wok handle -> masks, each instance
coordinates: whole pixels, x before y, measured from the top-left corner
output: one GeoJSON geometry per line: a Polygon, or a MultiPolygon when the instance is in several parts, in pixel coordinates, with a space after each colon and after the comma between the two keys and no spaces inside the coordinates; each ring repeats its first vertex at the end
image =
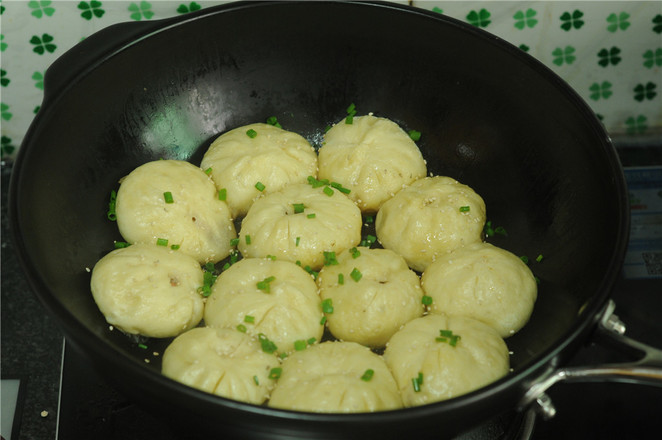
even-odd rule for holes
{"type": "Polygon", "coordinates": [[[544,418],[552,418],[555,414],[555,408],[545,391],[558,382],[598,382],[608,381],[623,382],[662,387],[662,350],[650,346],[635,340],[624,335],[625,326],[614,313],[615,306],[614,302],[610,301],[604,312],[597,329],[607,342],[611,344],[616,348],[629,354],[641,356],[636,362],[565,368],[554,371],[543,380],[535,384],[529,389],[520,402],[520,409],[530,408],[534,401],[537,405],[537,411],[541,413],[544,418]]]}
{"type": "Polygon", "coordinates": [[[153,21],[128,22],[111,25],[89,36],[71,48],[53,62],[47,69],[44,81],[44,101],[42,106],[47,104],[57,94],[77,82],[77,78],[86,71],[94,68],[131,42],[147,35],[162,25],[164,20],[151,20],[153,21]]]}

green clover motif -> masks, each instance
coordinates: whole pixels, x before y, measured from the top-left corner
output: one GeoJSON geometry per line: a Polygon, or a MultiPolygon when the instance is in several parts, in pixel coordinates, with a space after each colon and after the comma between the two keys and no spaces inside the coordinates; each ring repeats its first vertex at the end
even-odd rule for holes
{"type": "Polygon", "coordinates": [[[40,37],[35,35],[30,39],[30,43],[34,45],[33,52],[42,55],[47,51],[52,54],[56,50],[57,46],[54,44],[52,44],[53,38],[51,35],[45,33],[40,37]]]}
{"type": "Polygon", "coordinates": [[[443,10],[440,8],[436,6],[432,8],[432,11],[440,14],[443,14],[443,10]]]}
{"type": "Polygon", "coordinates": [[[9,111],[10,107],[6,104],[4,103],[0,103],[0,117],[5,120],[8,121],[12,118],[13,114],[9,111]]]}
{"type": "Polygon", "coordinates": [[[611,89],[612,85],[609,81],[604,81],[601,83],[594,83],[590,86],[589,90],[591,91],[590,98],[596,101],[602,98],[607,100],[613,93],[611,89]]]}
{"type": "Polygon", "coordinates": [[[10,155],[15,151],[15,147],[12,143],[12,139],[6,136],[2,136],[0,139],[0,146],[1,144],[0,150],[2,157],[10,155]]]}
{"type": "Polygon", "coordinates": [[[557,48],[551,53],[555,58],[551,61],[556,65],[560,66],[564,64],[571,64],[575,61],[576,57],[574,56],[575,48],[571,46],[567,46],[563,49],[561,48],[557,48]]]}
{"type": "Polygon", "coordinates": [[[101,18],[105,14],[105,10],[102,9],[102,2],[95,0],[89,2],[82,1],[77,5],[78,9],[82,10],[81,17],[87,20],[91,20],[94,17],[101,18]]]}
{"type": "Polygon", "coordinates": [[[519,44],[519,49],[520,49],[525,52],[527,52],[531,49],[530,48],[529,46],[525,44],[521,44],[520,46],[519,44]]]}
{"type": "Polygon", "coordinates": [[[647,129],[647,118],[643,115],[639,115],[636,117],[630,117],[625,121],[626,129],[627,134],[639,134],[644,133],[647,129]]]}
{"type": "Polygon", "coordinates": [[[662,33],[662,14],[659,14],[654,17],[652,21],[654,25],[653,27],[653,31],[659,34],[662,33]]]}
{"type": "Polygon", "coordinates": [[[466,17],[467,21],[471,24],[478,27],[486,27],[492,22],[489,19],[491,15],[490,12],[483,8],[479,11],[471,10],[466,17]]]}
{"type": "Polygon", "coordinates": [[[37,18],[41,18],[45,15],[51,17],[55,11],[54,7],[50,7],[51,3],[53,3],[49,0],[42,0],[38,1],[34,0],[28,2],[28,7],[32,9],[31,15],[37,18]]]}
{"type": "Polygon", "coordinates": [[[7,76],[7,72],[3,69],[0,69],[0,84],[4,87],[8,86],[10,82],[10,80],[7,76]]]}
{"type": "Polygon", "coordinates": [[[612,33],[617,31],[619,29],[624,31],[632,24],[628,21],[631,15],[625,12],[621,12],[620,14],[612,13],[607,17],[607,22],[610,23],[607,27],[607,30],[612,33]]]}
{"type": "Polygon", "coordinates": [[[129,16],[134,20],[139,21],[143,18],[150,20],[154,15],[154,11],[151,11],[152,6],[149,2],[145,1],[141,1],[140,4],[135,3],[131,3],[131,4],[128,8],[128,10],[133,13],[129,16]]]}
{"type": "Polygon", "coordinates": [[[538,20],[534,18],[538,12],[530,8],[524,12],[520,10],[515,13],[513,17],[516,21],[515,22],[514,27],[522,31],[525,27],[533,28],[538,22],[538,20]]]}
{"type": "Polygon", "coordinates": [[[654,53],[652,49],[647,51],[643,54],[644,59],[645,59],[644,63],[643,63],[645,67],[650,68],[654,66],[662,66],[662,48],[657,48],[654,53]]]}
{"type": "Polygon", "coordinates": [[[0,36],[0,52],[4,52],[7,49],[8,45],[8,44],[4,42],[4,34],[3,34],[1,35],[0,36]]]}
{"type": "Polygon", "coordinates": [[[644,101],[645,99],[652,100],[657,94],[655,90],[657,85],[651,82],[649,82],[645,85],[639,83],[634,89],[634,99],[640,102],[644,101]]]}
{"type": "Polygon", "coordinates": [[[584,25],[584,21],[580,19],[585,15],[581,10],[575,10],[571,13],[566,11],[562,14],[560,18],[563,23],[561,24],[561,28],[566,31],[570,31],[572,29],[580,29],[584,25]]]}
{"type": "Polygon", "coordinates": [[[621,51],[619,48],[614,46],[610,49],[602,48],[598,53],[599,61],[597,63],[603,67],[607,67],[611,64],[616,65],[623,59],[619,56],[621,51]]]}
{"type": "Polygon", "coordinates": [[[32,74],[32,78],[35,82],[35,87],[41,90],[45,89],[44,88],[44,73],[36,71],[32,74]]]}
{"type": "Polygon", "coordinates": [[[180,4],[177,10],[178,13],[183,14],[199,10],[201,9],[201,6],[195,2],[192,2],[188,5],[184,4],[180,4]]]}

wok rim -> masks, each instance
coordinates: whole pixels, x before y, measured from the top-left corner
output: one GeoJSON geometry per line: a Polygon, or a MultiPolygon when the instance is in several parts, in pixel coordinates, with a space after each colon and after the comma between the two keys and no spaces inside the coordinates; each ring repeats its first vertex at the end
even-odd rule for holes
{"type": "MultiPolygon", "coordinates": [[[[559,360],[567,356],[584,342],[595,327],[607,303],[625,257],[629,236],[629,215],[625,178],[615,149],[608,135],[586,103],[567,83],[541,62],[502,39],[481,29],[434,12],[399,4],[375,1],[346,2],[342,1],[322,1],[318,4],[343,4],[349,7],[387,8],[436,20],[476,35],[497,49],[508,52],[526,64],[536,73],[552,83],[584,116],[587,126],[600,141],[604,155],[608,158],[610,170],[618,193],[613,195],[618,199],[620,230],[614,232],[615,240],[607,271],[582,311],[582,316],[578,317],[566,333],[547,350],[535,356],[521,367],[489,385],[469,393],[447,400],[421,406],[371,413],[312,413],[286,410],[250,404],[210,394],[187,386],[166,377],[146,367],[135,359],[108,345],[99,343],[100,338],[85,326],[59,302],[40,274],[22,238],[30,232],[22,229],[20,218],[20,182],[29,171],[23,158],[37,145],[35,139],[40,123],[57,103],[58,98],[76,86],[75,81],[54,92],[45,93],[41,109],[32,122],[20,147],[13,165],[8,195],[8,205],[11,237],[17,257],[32,291],[50,314],[56,317],[67,339],[74,347],[96,363],[101,360],[117,368],[127,370],[150,386],[160,386],[188,399],[201,400],[213,406],[233,409],[259,416],[291,421],[362,423],[382,422],[386,418],[395,422],[433,416],[438,413],[462,410],[487,397],[507,394],[515,390],[521,396],[535,383],[558,368],[559,360]]],[[[119,44],[113,49],[105,52],[76,77],[83,77],[102,63],[144,39],[199,19],[246,8],[301,4],[295,1],[235,2],[211,7],[181,16],[152,21],[142,27],[141,36],[119,44]]]]}

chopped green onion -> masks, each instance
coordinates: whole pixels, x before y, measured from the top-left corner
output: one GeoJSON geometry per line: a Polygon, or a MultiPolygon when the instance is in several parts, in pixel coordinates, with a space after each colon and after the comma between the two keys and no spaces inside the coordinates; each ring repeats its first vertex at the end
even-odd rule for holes
{"type": "Polygon", "coordinates": [[[236,328],[237,330],[243,333],[246,333],[247,329],[243,324],[238,324],[236,328]]]}
{"type": "Polygon", "coordinates": [[[355,104],[353,102],[347,109],[347,116],[345,120],[346,125],[347,124],[352,124],[353,122],[353,118],[356,114],[357,113],[355,104]]]}
{"type": "Polygon", "coordinates": [[[294,205],[293,203],[294,212],[295,214],[299,213],[303,213],[305,209],[305,205],[302,203],[295,203],[294,205]]]}
{"type": "Polygon", "coordinates": [[[351,190],[342,186],[343,185],[337,182],[332,182],[331,181],[330,186],[345,194],[349,194],[351,191],[351,190]]]}
{"type": "Polygon", "coordinates": [[[223,265],[222,270],[223,271],[224,271],[230,268],[231,266],[232,265],[228,262],[227,262],[223,265]]]}
{"type": "Polygon", "coordinates": [[[165,202],[165,203],[170,204],[174,203],[174,200],[171,192],[164,192],[163,194],[165,202]]]}
{"type": "Polygon", "coordinates": [[[414,390],[414,392],[420,392],[422,388],[420,388],[423,383],[423,375],[420,371],[418,375],[416,378],[412,378],[412,383],[414,390]]]}
{"type": "Polygon", "coordinates": [[[308,214],[307,217],[307,218],[312,219],[316,217],[316,214],[314,213],[310,213],[312,214],[308,214]]]}
{"type": "Polygon", "coordinates": [[[469,212],[470,210],[470,206],[466,205],[468,206],[461,206],[459,209],[460,212],[469,212]]]}
{"type": "Polygon", "coordinates": [[[529,262],[529,258],[525,255],[521,256],[520,255],[520,259],[526,264],[530,263],[529,262]]]}
{"type": "Polygon", "coordinates": [[[374,222],[374,217],[369,215],[365,217],[365,223],[366,223],[370,224],[374,222]]]}
{"type": "Polygon", "coordinates": [[[337,265],[339,264],[337,260],[335,252],[329,251],[330,252],[324,251],[323,253],[325,261],[324,260],[324,265],[326,266],[333,265],[337,265]]]}
{"type": "Polygon", "coordinates": [[[279,358],[281,359],[284,359],[288,357],[288,356],[287,352],[283,352],[279,354],[279,358]]]}
{"type": "Polygon", "coordinates": [[[278,122],[276,117],[274,116],[270,116],[272,117],[267,118],[266,123],[270,125],[274,126],[278,128],[282,128],[282,127],[278,122]]]}
{"type": "Polygon", "coordinates": [[[323,186],[328,185],[331,183],[326,179],[318,180],[312,176],[308,176],[307,179],[308,183],[314,188],[322,187],[323,186]]]}
{"type": "Polygon", "coordinates": [[[276,256],[272,255],[267,255],[265,258],[269,259],[273,261],[274,261],[278,258],[276,256]]]}
{"type": "Polygon", "coordinates": [[[544,255],[540,254],[536,257],[536,262],[541,262],[543,260],[543,256],[544,255]]]}
{"type": "Polygon", "coordinates": [[[172,246],[171,244],[171,248],[172,250],[176,250],[180,249],[180,245],[178,244],[173,244],[172,246]]]}
{"type": "Polygon", "coordinates": [[[299,246],[300,241],[300,237],[296,237],[295,242],[295,246],[299,246]]]}
{"type": "Polygon", "coordinates": [[[333,196],[334,192],[332,188],[328,186],[325,186],[323,190],[323,191],[328,197],[333,196]]]}
{"type": "Polygon", "coordinates": [[[358,282],[362,277],[362,273],[356,268],[354,268],[350,274],[350,277],[356,282],[358,282]]]}
{"type": "Polygon", "coordinates": [[[259,342],[260,340],[262,350],[267,353],[271,353],[276,352],[277,348],[276,344],[271,341],[267,338],[267,336],[262,333],[261,332],[258,336],[259,342]]]}
{"type": "Polygon", "coordinates": [[[231,246],[235,246],[239,244],[239,238],[234,238],[230,240],[230,244],[231,246]]]}
{"type": "Polygon", "coordinates": [[[332,303],[332,298],[328,298],[322,301],[322,309],[325,314],[332,314],[334,310],[332,303]]]}
{"type": "Polygon", "coordinates": [[[115,241],[114,244],[114,248],[116,249],[125,248],[130,246],[130,243],[119,241],[115,241]]]}
{"type": "Polygon", "coordinates": [[[212,167],[208,167],[205,171],[204,169],[205,174],[210,175],[212,172],[212,167]]]}
{"type": "Polygon", "coordinates": [[[263,183],[258,181],[255,185],[255,188],[259,190],[260,192],[264,191],[264,190],[266,187],[263,183]]]}
{"type": "Polygon", "coordinates": [[[142,349],[146,349],[148,348],[147,345],[141,343],[137,345],[139,346],[138,347],[142,349]]]}
{"type": "Polygon", "coordinates": [[[246,131],[247,136],[251,138],[255,138],[257,136],[257,132],[255,130],[251,129],[250,129],[246,131]]]}
{"type": "Polygon", "coordinates": [[[309,338],[307,341],[306,341],[308,345],[311,345],[315,343],[316,342],[316,338],[314,337],[309,338]]]}
{"type": "Polygon", "coordinates": [[[255,318],[254,317],[250,315],[246,315],[244,319],[244,322],[249,323],[253,323],[255,322],[255,318]]]}
{"type": "Polygon", "coordinates": [[[233,264],[237,262],[240,254],[239,251],[233,249],[230,253],[230,264],[233,264]]]}
{"type": "MultiPolygon", "coordinates": [[[[319,273],[318,272],[313,270],[310,265],[307,265],[303,268],[311,275],[312,275],[315,280],[316,280],[319,273]]],[[[299,264],[300,266],[300,261],[299,264]]]]}
{"type": "Polygon", "coordinates": [[[339,273],[338,276],[338,284],[340,285],[344,285],[344,275],[341,273],[339,273]]]}
{"type": "Polygon", "coordinates": [[[365,239],[361,241],[360,246],[365,247],[371,247],[377,239],[375,236],[371,235],[367,235],[365,239]]]}
{"type": "Polygon", "coordinates": [[[294,342],[294,349],[297,351],[301,351],[307,348],[307,344],[305,340],[298,340],[294,342]]]}
{"type": "Polygon", "coordinates": [[[161,238],[157,238],[156,243],[159,246],[168,246],[168,239],[161,238]]]}
{"type": "Polygon", "coordinates": [[[453,347],[457,346],[457,342],[461,339],[460,335],[453,334],[452,330],[440,330],[440,337],[434,338],[438,342],[447,343],[453,347]]]}
{"type": "Polygon", "coordinates": [[[351,103],[346,110],[347,114],[351,114],[351,113],[355,112],[356,108],[355,104],[353,103],[351,103]]]}
{"type": "Polygon", "coordinates": [[[245,243],[248,245],[252,244],[251,243],[251,236],[247,234],[246,236],[245,234],[245,243]]]}
{"type": "Polygon", "coordinates": [[[209,272],[213,272],[215,269],[214,263],[210,262],[206,262],[208,263],[205,263],[205,270],[209,272]]]}
{"type": "Polygon", "coordinates": [[[361,380],[368,382],[373,378],[374,374],[374,370],[372,369],[367,369],[363,374],[361,377],[361,380]]]}
{"type": "Polygon", "coordinates": [[[256,283],[256,285],[258,289],[263,291],[266,293],[270,293],[270,283],[275,280],[275,276],[270,276],[261,281],[256,283]]]}
{"type": "Polygon", "coordinates": [[[409,137],[414,141],[419,141],[421,137],[421,132],[416,130],[410,130],[408,133],[409,137]]]}
{"type": "Polygon", "coordinates": [[[254,375],[253,378],[255,384],[259,386],[260,385],[259,382],[258,376],[254,375]]]}
{"type": "Polygon", "coordinates": [[[325,132],[325,133],[329,131],[332,127],[331,125],[327,125],[324,130],[325,132]]]}
{"type": "Polygon", "coordinates": [[[107,218],[112,221],[116,221],[117,218],[116,213],[116,200],[117,194],[115,190],[112,190],[110,194],[109,204],[108,205],[107,218]]]}
{"type": "Polygon", "coordinates": [[[327,317],[325,316],[323,316],[320,321],[320,325],[325,325],[326,321],[327,321],[327,317]]]}
{"type": "Polygon", "coordinates": [[[540,284],[540,279],[536,276],[534,276],[534,278],[536,282],[536,284],[540,284]]]}
{"type": "Polygon", "coordinates": [[[218,195],[218,199],[222,201],[226,201],[227,199],[227,189],[225,188],[223,188],[219,190],[218,195]]]}
{"type": "Polygon", "coordinates": [[[433,299],[431,296],[425,295],[422,298],[422,304],[427,305],[431,305],[433,301],[433,299]]]}
{"type": "Polygon", "coordinates": [[[352,258],[356,259],[357,258],[361,255],[360,251],[356,248],[358,247],[354,247],[350,249],[351,255],[352,253],[352,258]]]}
{"type": "Polygon", "coordinates": [[[279,379],[282,373],[282,368],[280,367],[276,367],[271,369],[269,374],[268,376],[269,378],[274,380],[279,379]]]}

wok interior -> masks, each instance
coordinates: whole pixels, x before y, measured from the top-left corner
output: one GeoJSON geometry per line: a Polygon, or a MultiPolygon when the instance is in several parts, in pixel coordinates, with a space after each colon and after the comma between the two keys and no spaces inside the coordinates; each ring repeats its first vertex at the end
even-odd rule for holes
{"type": "MultiPolygon", "coordinates": [[[[440,18],[388,8],[338,4],[283,6],[244,7],[198,18],[150,36],[103,61],[64,90],[45,105],[22,152],[23,165],[17,181],[17,211],[25,252],[49,292],[40,294],[56,299],[102,343],[142,361],[143,354],[126,337],[109,331],[90,294],[88,268],[112,248],[113,240],[121,240],[116,224],[105,219],[109,194],[121,178],[141,163],[161,158],[189,159],[197,165],[211,140],[228,129],[276,116],[283,127],[319,144],[325,127],[343,118],[348,105],[355,102],[359,115],[371,112],[423,133],[419,143],[431,174],[451,176],[474,188],[486,200],[488,221],[505,228],[509,234],[489,241],[532,260],[541,253],[545,261],[530,266],[540,281],[538,302],[529,324],[508,341],[515,371],[547,351],[577,323],[580,307],[599,292],[606,272],[614,269],[612,260],[622,225],[621,185],[607,141],[589,112],[564,85],[535,62],[496,41],[440,18]]],[[[57,80],[58,72],[48,72],[46,88],[57,80]]]]}

